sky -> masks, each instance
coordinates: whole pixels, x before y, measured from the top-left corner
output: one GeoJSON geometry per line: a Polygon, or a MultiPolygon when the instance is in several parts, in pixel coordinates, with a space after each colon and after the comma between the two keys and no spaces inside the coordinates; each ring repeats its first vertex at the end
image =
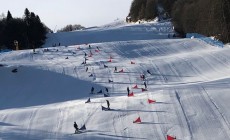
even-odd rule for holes
{"type": "Polygon", "coordinates": [[[6,15],[8,10],[10,11],[13,17],[23,17],[25,8],[28,8],[30,12],[33,12],[40,17],[41,21],[47,25],[50,29],[54,31],[63,27],[69,24],[80,24],[85,27],[99,26],[105,24],[112,22],[117,19],[124,19],[128,15],[132,0],[4,0],[0,5],[0,14],[3,13],[6,15]]]}

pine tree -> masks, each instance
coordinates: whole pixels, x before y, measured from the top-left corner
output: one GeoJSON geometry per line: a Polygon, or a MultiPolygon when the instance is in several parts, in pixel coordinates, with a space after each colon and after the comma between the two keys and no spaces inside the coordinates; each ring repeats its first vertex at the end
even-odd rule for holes
{"type": "Polygon", "coordinates": [[[8,9],[7,15],[7,19],[6,17],[7,21],[8,21],[12,19],[13,19],[13,18],[9,10],[8,9]]]}
{"type": "Polygon", "coordinates": [[[154,19],[157,15],[157,2],[154,0],[147,0],[145,12],[145,19],[149,20],[154,19]]]}
{"type": "Polygon", "coordinates": [[[138,19],[141,20],[145,18],[145,5],[143,3],[142,5],[138,15],[138,19]]]}

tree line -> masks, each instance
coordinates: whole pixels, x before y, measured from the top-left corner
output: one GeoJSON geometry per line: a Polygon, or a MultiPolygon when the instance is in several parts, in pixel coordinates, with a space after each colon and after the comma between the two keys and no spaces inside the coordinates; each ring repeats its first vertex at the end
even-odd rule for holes
{"type": "Polygon", "coordinates": [[[131,5],[130,11],[128,16],[129,16],[131,21],[135,22],[139,20],[149,20],[154,19],[157,15],[157,0],[133,0],[132,4],[131,5]]]}
{"type": "Polygon", "coordinates": [[[0,19],[0,49],[11,49],[11,50],[15,49],[15,46],[14,41],[18,41],[19,49],[32,49],[37,48],[44,44],[46,37],[47,32],[49,32],[49,30],[41,21],[38,15],[37,16],[34,12],[30,12],[26,7],[23,18],[15,18],[14,19],[9,10],[7,13],[7,16],[0,19]]]}
{"type": "Polygon", "coordinates": [[[133,0],[130,9],[129,16],[131,20],[135,22],[142,19],[146,20],[153,19],[160,15],[159,7],[163,7],[165,11],[170,15],[171,19],[176,31],[182,35],[184,35],[187,33],[199,33],[208,36],[213,36],[217,39],[221,40],[225,43],[230,41],[230,0],[133,0]]]}
{"type": "Polygon", "coordinates": [[[78,24],[73,24],[75,25],[68,24],[70,25],[67,25],[64,27],[56,31],[59,32],[66,32],[78,30],[84,29],[85,27],[78,24]]]}

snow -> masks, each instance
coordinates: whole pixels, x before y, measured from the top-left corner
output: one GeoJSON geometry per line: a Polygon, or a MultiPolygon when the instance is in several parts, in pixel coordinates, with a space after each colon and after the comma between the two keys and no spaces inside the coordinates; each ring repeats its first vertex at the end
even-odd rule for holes
{"type": "Polygon", "coordinates": [[[5,140],[56,139],[82,139],[86,140],[117,139],[148,139],[165,140],[167,135],[176,136],[177,139],[186,140],[225,140],[230,139],[230,113],[229,109],[230,91],[230,47],[217,48],[197,38],[191,39],[187,38],[183,39],[167,38],[168,34],[173,32],[171,22],[154,22],[139,24],[127,24],[122,21],[117,21],[107,25],[84,30],[65,33],[50,34],[44,47],[46,48],[37,49],[34,55],[31,50],[23,50],[0,53],[0,139],[5,140]],[[74,134],[73,122],[76,121],[79,126],[86,125],[87,130],[79,134],[74,134]],[[106,97],[102,94],[90,94],[91,86],[95,87],[95,92],[102,90],[106,94],[105,87],[109,88],[110,97],[106,97]],[[140,88],[144,88],[143,82],[140,78],[140,74],[145,74],[148,90],[143,92],[140,88]],[[110,111],[102,111],[101,106],[107,106],[106,100],[110,100],[110,111]],[[91,49],[92,57],[87,57],[87,64],[83,65],[85,53],[89,54],[91,49]],[[134,93],[134,97],[127,97],[127,86],[134,93]],[[123,69],[123,73],[114,73],[115,65],[119,71],[123,69]],[[53,43],[61,42],[61,46],[51,47],[53,43]],[[142,123],[133,123],[139,116],[142,123]],[[148,104],[148,99],[157,101],[152,104],[148,104]],[[15,68],[19,69],[17,73],[10,72],[15,68]],[[85,103],[88,99],[92,99],[90,103],[85,103]],[[148,69],[153,75],[147,74],[148,69]],[[137,83],[138,89],[133,88],[137,83]],[[86,67],[90,68],[86,73],[86,67]],[[109,84],[108,80],[114,81],[109,84]],[[96,52],[98,46],[100,51],[96,52]],[[131,65],[131,61],[136,63],[131,65]],[[105,64],[109,68],[104,68],[105,64]],[[88,76],[93,73],[93,77],[88,76]]]}

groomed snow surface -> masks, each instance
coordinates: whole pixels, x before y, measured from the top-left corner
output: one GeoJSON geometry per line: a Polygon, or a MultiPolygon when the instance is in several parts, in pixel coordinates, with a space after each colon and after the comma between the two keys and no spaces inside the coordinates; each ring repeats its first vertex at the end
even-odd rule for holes
{"type": "Polygon", "coordinates": [[[150,140],[165,140],[167,135],[174,136],[180,140],[230,140],[230,134],[230,54],[230,47],[219,48],[208,44],[198,39],[182,39],[168,38],[168,34],[173,33],[170,22],[157,22],[138,24],[127,24],[119,22],[100,27],[67,33],[50,34],[44,49],[37,49],[35,54],[30,50],[13,51],[0,54],[0,140],[24,140],[57,139],[70,140],[74,139],[81,140],[115,140],[119,139],[150,140]],[[86,129],[79,134],[75,134],[73,124],[76,120],[79,128],[85,124],[86,129]],[[109,100],[111,110],[102,111],[101,106],[107,107],[106,100],[109,100]],[[135,94],[131,97],[127,97],[127,87],[135,94]],[[147,83],[147,91],[142,91],[144,81],[147,83]],[[60,47],[50,47],[55,43],[61,43],[60,47]],[[139,116],[141,123],[133,123],[139,116]],[[145,80],[140,79],[141,74],[145,74],[145,80]],[[92,87],[94,87],[94,94],[90,94],[92,87]],[[91,103],[84,103],[90,98],[91,103]],[[108,95],[104,87],[108,88],[108,95]],[[104,98],[104,94],[111,96],[104,98]],[[148,100],[155,101],[150,104],[148,100]],[[113,71],[117,66],[117,72],[113,71]],[[11,72],[16,68],[17,72],[11,72]],[[86,60],[86,64],[81,64],[86,60]],[[138,88],[133,88],[136,84],[138,88]],[[101,89],[103,93],[98,93],[101,89]]]}

